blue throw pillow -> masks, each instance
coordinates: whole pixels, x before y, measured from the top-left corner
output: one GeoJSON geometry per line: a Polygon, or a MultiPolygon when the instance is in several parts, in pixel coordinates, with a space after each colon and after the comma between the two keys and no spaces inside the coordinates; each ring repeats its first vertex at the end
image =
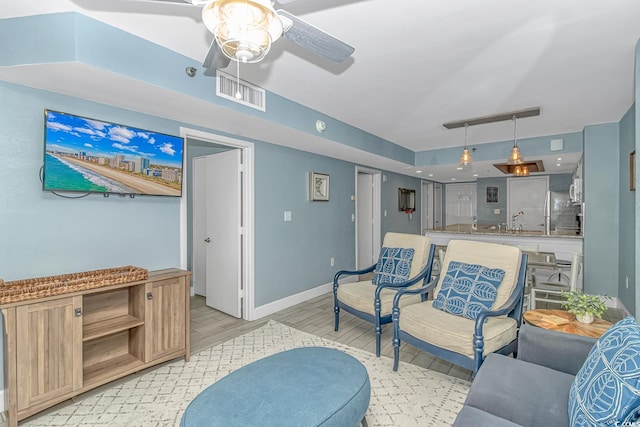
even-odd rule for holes
{"type": "Polygon", "coordinates": [[[630,316],[615,324],[601,336],[591,350],[586,360],[572,383],[569,395],[569,410],[570,426],[627,426],[636,425],[640,415],[640,325],[630,316]]]}
{"type": "Polygon", "coordinates": [[[497,296],[499,286],[506,272],[501,269],[491,269],[480,265],[451,261],[442,283],[441,289],[433,303],[433,307],[452,314],[475,320],[481,311],[490,310],[497,296]]]}
{"type": "Polygon", "coordinates": [[[380,255],[376,266],[374,270],[374,275],[372,280],[372,284],[378,286],[381,282],[395,284],[405,282],[409,277],[414,252],[414,248],[393,248],[383,247],[380,252],[380,255]]]}

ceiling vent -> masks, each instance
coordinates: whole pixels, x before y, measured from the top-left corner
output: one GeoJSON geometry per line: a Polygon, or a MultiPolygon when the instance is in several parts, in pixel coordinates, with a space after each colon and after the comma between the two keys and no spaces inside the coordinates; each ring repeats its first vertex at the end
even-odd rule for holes
{"type": "Polygon", "coordinates": [[[515,164],[503,163],[494,164],[494,166],[500,170],[505,174],[512,175],[515,173],[515,168],[518,166],[522,167],[527,166],[529,173],[544,172],[544,166],[542,160],[532,160],[530,161],[525,161],[519,164],[515,164]]]}
{"type": "Polygon", "coordinates": [[[262,88],[251,84],[243,80],[239,80],[235,77],[217,70],[217,79],[216,92],[217,96],[227,99],[240,104],[254,108],[261,111],[266,112],[266,91],[262,88]],[[241,94],[239,98],[235,97],[237,93],[241,94]]]}

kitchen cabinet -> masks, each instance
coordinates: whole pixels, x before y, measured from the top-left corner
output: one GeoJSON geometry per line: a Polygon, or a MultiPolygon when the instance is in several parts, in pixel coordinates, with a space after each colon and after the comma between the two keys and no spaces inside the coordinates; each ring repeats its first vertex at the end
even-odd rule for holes
{"type": "Polygon", "coordinates": [[[9,398],[9,426],[17,426],[18,421],[79,394],[119,378],[177,357],[183,357],[188,361],[190,352],[189,329],[189,284],[190,272],[177,269],[150,271],[147,279],[4,304],[0,306],[4,315],[7,353],[7,386],[9,398]]]}

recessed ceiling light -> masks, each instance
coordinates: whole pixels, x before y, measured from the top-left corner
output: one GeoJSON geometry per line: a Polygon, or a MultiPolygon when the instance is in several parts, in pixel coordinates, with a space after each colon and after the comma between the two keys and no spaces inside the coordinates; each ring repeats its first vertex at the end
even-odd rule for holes
{"type": "Polygon", "coordinates": [[[456,181],[456,178],[451,178],[451,181],[456,181]]]}
{"type": "Polygon", "coordinates": [[[463,170],[463,167],[462,166],[458,166],[457,169],[458,170],[463,170]]]}
{"type": "Polygon", "coordinates": [[[430,177],[433,177],[434,175],[435,174],[431,173],[427,175],[430,177]]]}
{"type": "Polygon", "coordinates": [[[561,163],[557,163],[556,165],[557,167],[561,167],[561,163]]]}
{"type": "Polygon", "coordinates": [[[421,174],[422,172],[422,170],[416,170],[416,173],[421,174]]]}
{"type": "Polygon", "coordinates": [[[473,177],[476,177],[480,176],[476,173],[477,174],[473,174],[473,177]]]}
{"type": "Polygon", "coordinates": [[[562,157],[558,157],[557,160],[558,161],[562,161],[562,157]]]}

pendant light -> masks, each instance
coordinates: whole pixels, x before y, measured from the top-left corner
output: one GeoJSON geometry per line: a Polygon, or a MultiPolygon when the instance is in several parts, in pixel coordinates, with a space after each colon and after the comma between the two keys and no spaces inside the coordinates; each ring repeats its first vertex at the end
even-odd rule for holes
{"type": "Polygon", "coordinates": [[[513,165],[521,164],[524,160],[517,145],[517,129],[516,124],[517,116],[514,114],[512,118],[514,126],[514,144],[508,159],[506,163],[513,165]]]}
{"type": "Polygon", "coordinates": [[[467,145],[467,144],[468,123],[464,123],[465,131],[465,143],[464,147],[459,163],[461,165],[470,165],[472,162],[472,158],[469,150],[467,146],[467,145]]]}

